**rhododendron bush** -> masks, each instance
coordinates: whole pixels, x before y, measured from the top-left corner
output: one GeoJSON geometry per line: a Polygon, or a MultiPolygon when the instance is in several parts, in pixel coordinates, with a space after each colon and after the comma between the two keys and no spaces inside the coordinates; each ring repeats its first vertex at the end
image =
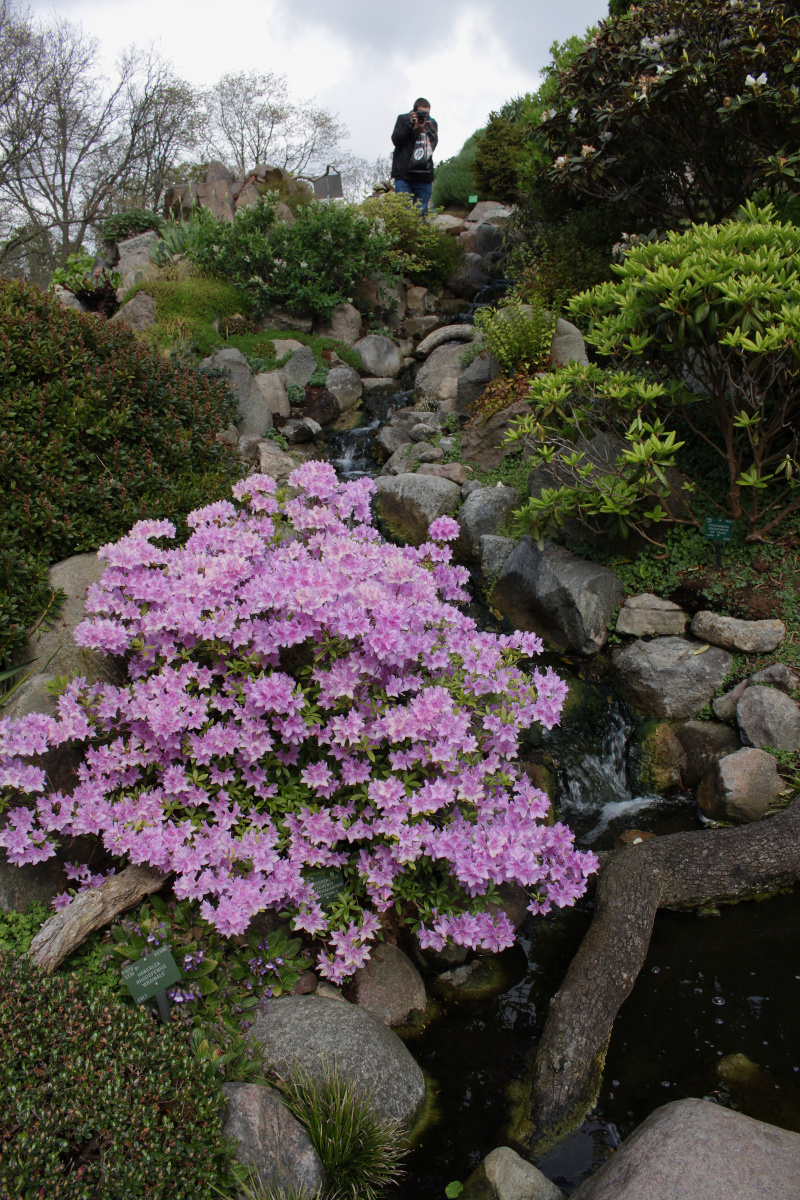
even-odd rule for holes
{"type": "Polygon", "coordinates": [[[520,732],[536,721],[549,728],[558,722],[567,686],[551,670],[524,672],[518,662],[540,652],[541,641],[529,632],[503,636],[482,632],[459,608],[467,572],[449,564],[457,522],[443,517],[431,525],[429,543],[417,548],[386,545],[370,522],[371,480],[339,483],[330,465],[312,461],[292,473],[288,494],[260,474],[235,485],[234,501],[213,504],[189,515],[191,535],[183,547],[169,547],[174,530],[168,521],[141,521],[125,537],[99,551],[108,564],[101,582],[91,588],[76,641],[87,648],[128,657],[130,682],[124,687],[71,681],[59,698],[56,718],[38,714],[0,722],[0,786],[8,817],[0,839],[12,864],[41,862],[56,853],[59,835],[97,835],[122,865],[146,863],[173,874],[176,896],[200,900],[202,915],[224,934],[241,934],[256,911],[289,910],[295,927],[321,938],[320,969],[336,981],[365,963],[383,913],[392,907],[417,929],[421,945],[441,949],[446,940],[496,951],[513,943],[514,928],[498,904],[497,885],[514,880],[528,890],[532,913],[575,902],[597,862],[593,855],[577,851],[567,827],[544,825],[549,802],[516,765],[520,732]],[[87,744],[73,793],[46,790],[45,774],[29,757],[75,739],[87,744]],[[323,867],[342,872],[342,892],[326,909],[315,891],[313,873],[323,867]]]}

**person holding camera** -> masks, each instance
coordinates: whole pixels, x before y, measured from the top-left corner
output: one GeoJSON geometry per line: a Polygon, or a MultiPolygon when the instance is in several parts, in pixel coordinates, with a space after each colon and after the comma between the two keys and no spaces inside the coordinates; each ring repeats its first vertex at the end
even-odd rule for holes
{"type": "Polygon", "coordinates": [[[430,102],[423,98],[419,98],[415,101],[412,112],[398,116],[392,136],[394,147],[392,171],[396,192],[410,194],[421,207],[423,216],[426,212],[431,198],[434,177],[433,152],[438,142],[438,126],[436,121],[430,117],[430,102]]]}

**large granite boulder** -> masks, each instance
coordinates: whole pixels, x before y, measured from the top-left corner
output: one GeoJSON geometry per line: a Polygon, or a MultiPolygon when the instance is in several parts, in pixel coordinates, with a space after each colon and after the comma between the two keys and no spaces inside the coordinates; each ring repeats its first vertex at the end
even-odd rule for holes
{"type": "Polygon", "coordinates": [[[149,277],[153,272],[153,264],[150,252],[161,239],[155,231],[148,231],[118,243],[117,248],[119,258],[115,268],[120,277],[120,285],[117,292],[119,298],[136,284],[149,277]]]}
{"type": "Polygon", "coordinates": [[[704,609],[694,615],[691,628],[693,635],[702,641],[731,650],[736,650],[746,653],[762,653],[774,651],[785,637],[786,630],[782,621],[776,619],[770,620],[747,621],[719,615],[704,609]]]}
{"type": "Polygon", "coordinates": [[[449,342],[434,349],[417,372],[414,385],[417,396],[430,399],[447,377],[458,377],[462,369],[461,358],[464,352],[464,344],[459,342],[449,342]]]}
{"type": "Polygon", "coordinates": [[[63,590],[66,597],[57,617],[48,628],[40,629],[35,639],[29,641],[19,653],[19,662],[32,661],[21,674],[30,676],[16,691],[0,715],[15,718],[35,711],[55,715],[58,700],[46,690],[46,685],[58,677],[84,676],[89,684],[101,681],[120,683],[123,677],[113,658],[79,647],[74,640],[74,630],[86,617],[85,603],[89,586],[100,582],[106,563],[98,559],[95,551],[73,556],[53,565],[49,570],[49,585],[54,590],[63,590]]]}
{"type": "Polygon", "coordinates": [[[226,347],[200,362],[200,370],[219,370],[228,381],[237,399],[237,410],[235,421],[240,436],[262,436],[273,426],[272,411],[264,397],[247,360],[240,350],[233,347],[226,347]]]}
{"type": "Polygon", "coordinates": [[[384,462],[391,458],[400,447],[412,445],[410,434],[401,426],[384,425],[380,428],[375,437],[373,444],[373,452],[376,459],[380,462],[384,462]]]}
{"type": "Polygon", "coordinates": [[[356,370],[345,364],[334,366],[327,374],[325,387],[337,398],[341,412],[347,412],[355,408],[360,402],[363,390],[363,385],[361,377],[356,370]]]}
{"type": "Polygon", "coordinates": [[[258,469],[259,473],[268,475],[278,483],[283,484],[288,482],[289,475],[297,468],[298,464],[291,456],[283,451],[277,443],[269,439],[258,442],[258,469]]]}
{"type": "Polygon", "coordinates": [[[495,534],[507,516],[520,502],[520,493],[513,487],[498,486],[485,487],[470,493],[464,503],[457,517],[460,528],[459,536],[453,547],[455,557],[462,561],[472,562],[479,560],[481,537],[486,534],[495,534]]]}
{"type": "Polygon", "coordinates": [[[369,1097],[369,1105],[380,1117],[411,1126],[422,1110],[425,1099],[425,1081],[421,1070],[399,1038],[378,1017],[358,1006],[346,1002],[332,1003],[313,994],[270,1001],[267,1011],[256,1018],[248,1034],[263,1045],[265,1065],[282,1073],[299,1063],[316,1081],[322,1078],[326,1064],[337,1065],[339,1073],[359,1094],[369,1097]]]}
{"type": "Polygon", "coordinates": [[[650,636],[680,636],[685,632],[688,616],[677,604],[649,593],[644,593],[627,598],[619,612],[615,632],[635,637],[650,636]]]}
{"type": "Polygon", "coordinates": [[[588,358],[583,337],[577,326],[559,317],[550,351],[551,364],[555,367],[566,365],[572,360],[584,365],[588,365],[588,358]]]}
{"type": "Polygon", "coordinates": [[[611,658],[619,686],[635,709],[643,714],[673,719],[694,717],[711,698],[717,688],[723,683],[732,663],[732,657],[727,651],[714,647],[705,647],[679,637],[663,637],[648,641],[638,640],[626,646],[616,648],[611,658]]]}
{"type": "Polygon", "coordinates": [[[758,747],[770,746],[778,750],[800,750],[800,709],[791,697],[774,688],[752,684],[745,689],[736,706],[736,718],[742,742],[747,746],[758,747]]]}
{"type": "Polygon", "coordinates": [[[504,458],[520,451],[521,442],[505,445],[506,435],[512,424],[520,417],[530,415],[530,405],[525,402],[518,402],[484,418],[479,416],[467,428],[462,436],[460,450],[462,458],[482,469],[489,470],[499,467],[504,458]]]}
{"type": "Polygon", "coordinates": [[[371,334],[355,342],[353,350],[359,355],[366,373],[372,377],[395,378],[402,372],[404,364],[402,355],[398,346],[387,337],[376,334],[371,334]]]}
{"type": "Polygon", "coordinates": [[[752,685],[767,684],[788,694],[794,693],[800,686],[800,677],[784,663],[774,663],[750,675],[748,683],[752,685]]]}
{"type": "Polygon", "coordinates": [[[377,493],[375,502],[378,512],[388,527],[393,537],[402,542],[418,546],[426,541],[430,524],[437,518],[444,515],[452,515],[456,510],[460,501],[460,487],[449,480],[431,475],[399,474],[393,477],[380,476],[376,481],[377,493]]]}
{"type": "Polygon", "coordinates": [[[142,332],[156,323],[156,300],[144,291],[138,291],[132,298],[120,307],[114,315],[110,318],[112,322],[127,324],[130,328],[137,332],[142,332]]]}
{"type": "Polygon", "coordinates": [[[422,456],[435,449],[430,443],[422,442],[415,443],[410,440],[400,444],[385,463],[380,473],[381,477],[391,477],[414,472],[421,460],[422,456]]]}
{"type": "Polygon", "coordinates": [[[441,327],[428,335],[418,344],[414,352],[416,358],[424,360],[438,347],[449,342],[470,342],[474,340],[476,333],[474,325],[459,324],[441,327]]]}
{"type": "Polygon", "coordinates": [[[489,534],[483,534],[480,539],[479,559],[481,584],[487,595],[491,595],[505,563],[515,546],[515,542],[512,538],[489,534]]]}
{"type": "Polygon", "coordinates": [[[425,985],[419,972],[406,954],[393,944],[385,942],[374,947],[368,964],[356,971],[346,985],[345,994],[347,999],[372,1013],[387,1026],[401,1026],[413,1011],[425,1011],[427,1004],[425,985]]]}
{"type": "Polygon", "coordinates": [[[497,377],[500,372],[500,363],[491,355],[485,351],[476,358],[457,376],[456,399],[455,410],[461,414],[470,414],[475,403],[485,390],[489,383],[497,377]]]}
{"type": "Polygon", "coordinates": [[[685,766],[685,752],[683,746],[670,722],[651,719],[639,732],[639,756],[637,772],[638,787],[643,791],[661,793],[681,785],[685,766]]]}
{"type": "Polygon", "coordinates": [[[317,363],[313,352],[309,346],[302,346],[293,353],[283,368],[286,379],[287,385],[304,388],[317,370],[317,363]]]}
{"type": "Polygon", "coordinates": [[[622,584],[614,573],[605,567],[578,557],[564,548],[545,541],[541,550],[531,538],[523,538],[506,559],[492,597],[494,606],[506,615],[516,628],[536,632],[546,641],[560,650],[574,650],[587,656],[596,653],[607,642],[609,621],[623,594],[622,584]]]}
{"type": "Polygon", "coordinates": [[[786,1200],[800,1194],[800,1136],[704,1100],[685,1099],[657,1108],[622,1144],[615,1154],[573,1193],[573,1200],[786,1200]]]}
{"type": "Polygon", "coordinates": [[[70,290],[60,285],[55,285],[53,292],[55,298],[62,307],[68,308],[81,313],[86,313],[88,310],[86,305],[70,290]]]}
{"type": "Polygon", "coordinates": [[[695,789],[712,764],[718,760],[741,749],[741,742],[736,732],[726,725],[712,721],[692,719],[688,721],[677,730],[677,737],[684,749],[685,759],[682,770],[682,783],[689,788],[695,789]]]}
{"type": "Polygon", "coordinates": [[[738,823],[744,823],[759,819],[769,811],[772,803],[783,791],[783,783],[777,769],[776,760],[763,750],[755,748],[743,748],[714,761],[705,773],[697,790],[696,799],[699,808],[709,819],[738,823]]]}
{"type": "Polygon", "coordinates": [[[344,343],[349,346],[354,346],[361,336],[362,320],[360,312],[351,304],[343,304],[334,309],[329,324],[318,324],[315,328],[315,333],[320,336],[333,338],[344,343]]]}
{"type": "Polygon", "coordinates": [[[466,1180],[460,1200],[562,1200],[563,1194],[560,1188],[535,1167],[510,1148],[503,1146],[492,1151],[466,1180]]]}
{"type": "Polygon", "coordinates": [[[258,373],[254,377],[254,382],[260,393],[265,404],[273,416],[290,417],[291,408],[286,387],[286,377],[284,372],[279,370],[258,373]]]}
{"type": "Polygon", "coordinates": [[[236,1157],[240,1163],[255,1169],[261,1186],[277,1194],[304,1194],[309,1200],[325,1189],[327,1181],[323,1165],[307,1133],[283,1102],[278,1092],[272,1088],[252,1083],[233,1082],[222,1084],[221,1091],[228,1103],[223,1134],[237,1142],[236,1157]]]}

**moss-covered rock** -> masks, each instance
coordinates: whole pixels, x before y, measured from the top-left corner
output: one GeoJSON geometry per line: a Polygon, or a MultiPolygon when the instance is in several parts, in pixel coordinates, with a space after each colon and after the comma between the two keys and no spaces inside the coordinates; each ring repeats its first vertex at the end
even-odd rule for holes
{"type": "Polygon", "coordinates": [[[671,722],[652,720],[640,726],[637,735],[639,754],[637,774],[639,787],[644,790],[660,793],[681,785],[681,773],[685,759],[685,751],[676,734],[676,728],[671,722]]]}

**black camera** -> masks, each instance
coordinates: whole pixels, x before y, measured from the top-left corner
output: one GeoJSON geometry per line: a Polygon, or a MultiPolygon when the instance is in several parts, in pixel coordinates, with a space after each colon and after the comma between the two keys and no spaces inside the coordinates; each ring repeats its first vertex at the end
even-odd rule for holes
{"type": "Polygon", "coordinates": [[[422,110],[414,110],[414,114],[418,123],[422,124],[429,119],[430,114],[422,110]]]}

